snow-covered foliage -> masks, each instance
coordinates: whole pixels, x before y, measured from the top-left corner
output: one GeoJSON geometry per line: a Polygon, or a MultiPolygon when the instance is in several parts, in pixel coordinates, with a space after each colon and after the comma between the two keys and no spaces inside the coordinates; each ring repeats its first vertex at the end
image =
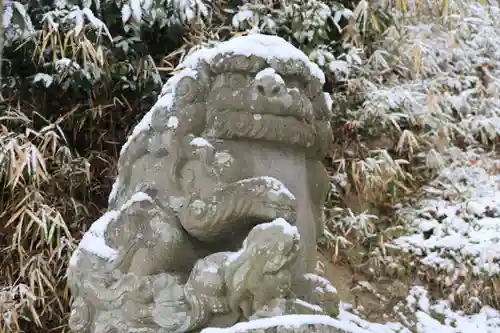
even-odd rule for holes
{"type": "Polygon", "coordinates": [[[404,25],[399,29],[392,27],[387,32],[379,47],[367,61],[371,74],[379,73],[380,83],[362,79],[358,81],[366,95],[364,106],[355,112],[358,126],[362,127],[375,121],[379,126],[394,127],[400,132],[400,141],[397,146],[406,146],[407,155],[412,145],[415,151],[421,150],[418,155],[424,168],[440,170],[438,176],[431,184],[430,199],[418,204],[422,206],[421,211],[406,216],[419,230],[418,235],[400,238],[395,243],[419,252],[425,263],[446,269],[451,265],[465,265],[475,273],[486,272],[498,275],[498,249],[500,221],[498,213],[499,169],[498,153],[478,155],[468,148],[463,152],[453,146],[459,142],[463,145],[492,144],[498,143],[500,132],[499,122],[500,54],[500,9],[493,5],[486,7],[470,1],[466,6],[455,5],[449,8],[449,15],[441,22],[424,21],[420,18],[418,22],[404,25]],[[417,130],[403,143],[403,134],[413,128],[417,130]]]}
{"type": "MultiPolygon", "coordinates": [[[[41,22],[32,20],[41,18],[33,15],[38,6],[42,7],[42,11],[36,14],[43,16],[42,21],[46,18],[55,17],[71,26],[60,27],[65,30],[73,28],[76,36],[89,24],[98,30],[107,28],[97,17],[105,17],[113,1],[89,0],[80,1],[54,0],[51,5],[36,3],[26,5],[16,1],[6,1],[6,9],[4,15],[4,27],[19,32],[11,34],[16,38],[23,36],[22,30],[31,30],[33,25],[41,22]]],[[[211,0],[164,0],[160,1],[144,0],[127,0],[116,2],[117,7],[120,11],[121,20],[126,31],[133,25],[137,26],[158,24],[159,27],[171,26],[195,22],[203,23],[211,18],[211,0]]]]}
{"type": "Polygon", "coordinates": [[[488,306],[483,307],[478,313],[471,315],[467,315],[460,311],[454,311],[448,301],[444,300],[432,301],[429,294],[423,286],[414,286],[410,290],[408,295],[405,300],[397,304],[394,309],[401,319],[400,322],[390,322],[386,324],[374,323],[364,320],[350,311],[345,311],[352,307],[346,303],[344,306],[344,311],[340,311],[339,320],[364,329],[370,332],[385,333],[408,333],[412,332],[423,333],[441,332],[452,333],[480,332],[489,333],[497,332],[500,328],[500,312],[488,306]]]}
{"type": "Polygon", "coordinates": [[[449,301],[441,300],[434,302],[429,299],[429,294],[422,286],[416,286],[411,289],[409,294],[406,299],[406,307],[416,315],[415,326],[418,333],[436,332],[463,333],[472,331],[490,333],[500,331],[500,312],[488,306],[483,307],[475,314],[467,315],[462,312],[453,310],[449,301]]]}
{"type": "Polygon", "coordinates": [[[456,154],[451,164],[442,170],[437,177],[424,189],[427,194],[425,199],[419,202],[417,206],[401,210],[402,217],[409,223],[408,227],[414,234],[397,238],[394,243],[406,251],[410,251],[421,259],[421,263],[449,272],[458,269],[463,270],[462,275],[469,271],[475,275],[488,275],[492,276],[500,274],[500,159],[493,154],[488,154],[472,151],[462,152],[454,148],[456,154]]]}
{"type": "Polygon", "coordinates": [[[27,12],[25,6],[21,2],[15,1],[3,1],[4,7],[3,18],[2,22],[5,30],[5,42],[8,43],[13,40],[20,39],[24,39],[30,37],[34,32],[33,26],[27,12]]]}
{"type": "Polygon", "coordinates": [[[129,0],[123,2],[121,6],[122,19],[123,23],[127,23],[132,22],[140,24],[147,23],[151,25],[157,23],[160,27],[169,26],[181,23],[190,23],[197,20],[202,23],[210,18],[211,12],[210,1],[205,2],[202,0],[165,0],[159,1],[129,0]]]}
{"type": "MultiPolygon", "coordinates": [[[[480,4],[471,0],[446,4],[439,2],[409,2],[407,8],[390,11],[393,22],[371,46],[370,52],[359,52],[355,41],[334,59],[337,70],[330,73],[342,89],[331,93],[336,113],[337,144],[332,151],[332,189],[323,244],[330,250],[335,261],[342,262],[342,256],[372,278],[387,274],[400,279],[416,269],[424,280],[430,281],[443,297],[449,297],[450,306],[462,306],[473,313],[486,304],[497,306],[499,297],[493,296],[499,274],[500,255],[498,251],[500,223],[499,206],[500,176],[498,144],[500,140],[498,122],[500,111],[500,10],[497,3],[480,4]]],[[[362,23],[373,24],[370,14],[373,7],[361,1],[349,17],[362,23]]],[[[388,8],[386,2],[380,1],[377,8],[388,8]]],[[[313,51],[309,56],[319,62],[313,51]]]]}
{"type": "Polygon", "coordinates": [[[377,124],[377,126],[394,127],[399,131],[412,127],[422,127],[425,132],[422,137],[436,146],[450,142],[458,135],[467,143],[495,141],[499,134],[499,102],[498,95],[500,86],[498,62],[500,61],[500,39],[494,37],[500,33],[500,14],[497,6],[484,7],[474,2],[454,10],[450,8],[450,14],[440,22],[419,17],[419,21],[410,16],[400,20],[401,26],[393,26],[389,28],[373,53],[351,75],[349,82],[351,87],[364,95],[364,104],[352,114],[357,126],[362,127],[377,124]]]}
{"type": "Polygon", "coordinates": [[[499,238],[500,224],[499,206],[500,180],[499,128],[500,102],[500,10],[496,2],[485,6],[473,1],[452,2],[446,7],[434,7],[435,3],[428,3],[428,12],[411,5],[404,15],[395,10],[393,17],[396,23],[388,28],[367,57],[362,57],[361,64],[345,61],[348,75],[346,79],[347,92],[333,92],[333,100],[344,125],[344,140],[333,155],[336,174],[332,180],[335,190],[331,193],[342,203],[352,193],[359,194],[361,203],[355,213],[350,207],[338,209],[329,220],[327,234],[337,255],[341,249],[369,241],[371,249],[363,261],[401,268],[407,272],[415,269],[444,296],[449,297],[450,306],[462,306],[469,311],[477,311],[485,304],[496,305],[498,301],[495,291],[500,270],[499,238]],[[377,216],[366,223],[366,200],[380,203],[373,214],[377,216]],[[357,229],[352,228],[353,221],[357,221],[357,229]],[[387,215],[388,208],[396,215],[387,215]]]}
{"type": "MultiPolygon", "coordinates": [[[[336,49],[343,41],[332,36],[340,36],[342,29],[340,25],[342,19],[347,20],[354,14],[337,1],[306,1],[296,0],[288,1],[287,5],[277,9],[270,8],[265,0],[260,0],[246,3],[239,7],[233,16],[232,21],[233,27],[237,29],[258,31],[271,34],[278,34],[299,45],[306,54],[324,70],[333,73],[344,73],[347,69],[345,62],[339,61],[337,57],[344,59],[347,55],[343,54],[335,56],[336,49]]],[[[351,49],[349,53],[358,59],[356,53],[362,51],[358,49],[351,49]]]]}
{"type": "MultiPolygon", "coordinates": [[[[12,47],[27,46],[32,48],[33,59],[38,66],[39,73],[34,73],[36,79],[31,81],[35,86],[48,88],[52,87],[67,90],[73,85],[90,87],[103,82],[111,76],[120,78],[121,89],[130,90],[142,90],[147,86],[149,91],[157,89],[161,84],[161,78],[155,63],[147,49],[161,45],[167,54],[174,50],[161,39],[179,40],[177,34],[182,34],[188,25],[203,25],[211,20],[212,10],[212,3],[208,1],[165,0],[157,1],[130,0],[117,2],[96,0],[74,1],[59,0],[42,4],[36,1],[25,4],[15,1],[6,2],[4,17],[6,43],[12,47]],[[144,34],[153,29],[162,36],[148,41],[144,34]],[[121,24],[116,24],[115,16],[121,16],[121,24]],[[40,81],[42,73],[44,80],[40,81]]],[[[11,88],[19,85],[21,78],[11,71],[5,71],[4,76],[4,84],[11,88]]]]}

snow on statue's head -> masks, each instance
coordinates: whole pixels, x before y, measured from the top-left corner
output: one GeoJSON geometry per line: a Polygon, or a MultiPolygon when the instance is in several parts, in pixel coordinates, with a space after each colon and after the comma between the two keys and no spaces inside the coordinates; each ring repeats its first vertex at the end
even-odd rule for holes
{"type": "MultiPolygon", "coordinates": [[[[332,138],[329,120],[331,116],[331,99],[321,90],[325,79],[323,73],[316,64],[312,63],[305,54],[280,37],[257,34],[237,37],[207,49],[200,49],[187,56],[164,86],[159,99],[150,111],[135,128],[127,143],[123,146],[119,164],[119,173],[126,173],[135,161],[143,155],[153,153],[159,157],[168,155],[173,159],[170,177],[176,178],[176,173],[182,165],[182,158],[189,146],[198,146],[205,140],[215,139],[260,141],[304,148],[313,159],[322,159],[332,138]]],[[[117,182],[110,198],[110,204],[116,200],[118,187],[117,182]]]]}

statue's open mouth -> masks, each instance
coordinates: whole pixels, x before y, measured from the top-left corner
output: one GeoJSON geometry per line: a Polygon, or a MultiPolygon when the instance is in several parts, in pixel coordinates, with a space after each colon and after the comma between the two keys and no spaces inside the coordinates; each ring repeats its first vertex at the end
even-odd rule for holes
{"type": "Polygon", "coordinates": [[[313,124],[309,124],[297,117],[287,116],[282,116],[264,113],[256,113],[232,111],[227,110],[215,113],[210,116],[207,123],[208,132],[211,136],[222,139],[243,139],[262,140],[309,148],[315,144],[316,134],[313,124]]]}

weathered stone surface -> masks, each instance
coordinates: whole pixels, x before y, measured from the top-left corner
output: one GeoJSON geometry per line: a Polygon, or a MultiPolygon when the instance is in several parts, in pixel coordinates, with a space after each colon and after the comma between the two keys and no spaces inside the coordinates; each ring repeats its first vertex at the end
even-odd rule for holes
{"type": "Polygon", "coordinates": [[[264,328],[260,328],[243,330],[236,330],[231,332],[238,333],[309,333],[313,332],[320,333],[348,333],[350,332],[332,326],[320,324],[306,324],[295,327],[283,326],[275,326],[264,328]]]}
{"type": "Polygon", "coordinates": [[[290,313],[320,313],[334,315],[338,312],[338,299],[335,290],[329,282],[313,274],[316,257],[316,242],[323,229],[323,205],[329,186],[328,176],[321,162],[331,141],[329,100],[321,91],[324,75],[303,53],[279,37],[258,35],[237,37],[210,50],[197,50],[179,66],[179,71],[166,83],[156,104],[137,126],[123,147],[118,165],[118,176],[110,195],[108,212],[93,224],[74,253],[68,269],[68,281],[74,300],[69,325],[74,332],[102,333],[141,332],[153,333],[194,331],[208,326],[227,327],[245,319],[266,317],[290,313]]]}
{"type": "Polygon", "coordinates": [[[332,333],[370,333],[370,332],[352,323],[341,322],[330,317],[319,315],[286,315],[265,319],[254,320],[247,322],[243,322],[227,328],[208,328],[204,329],[199,333],[303,333],[307,332],[332,333]]]}
{"type": "Polygon", "coordinates": [[[273,327],[262,329],[249,330],[244,332],[263,333],[309,333],[313,332],[320,333],[348,333],[335,327],[324,325],[303,325],[298,327],[285,327],[281,326],[273,327]]]}

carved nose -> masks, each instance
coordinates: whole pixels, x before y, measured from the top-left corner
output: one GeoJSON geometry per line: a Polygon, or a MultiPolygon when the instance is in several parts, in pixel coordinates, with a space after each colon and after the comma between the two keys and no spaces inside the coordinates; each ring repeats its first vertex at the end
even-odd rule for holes
{"type": "Polygon", "coordinates": [[[283,94],[285,90],[285,85],[281,77],[275,78],[270,76],[266,76],[258,80],[256,84],[258,92],[262,95],[266,97],[275,97],[279,96],[283,94]]]}

